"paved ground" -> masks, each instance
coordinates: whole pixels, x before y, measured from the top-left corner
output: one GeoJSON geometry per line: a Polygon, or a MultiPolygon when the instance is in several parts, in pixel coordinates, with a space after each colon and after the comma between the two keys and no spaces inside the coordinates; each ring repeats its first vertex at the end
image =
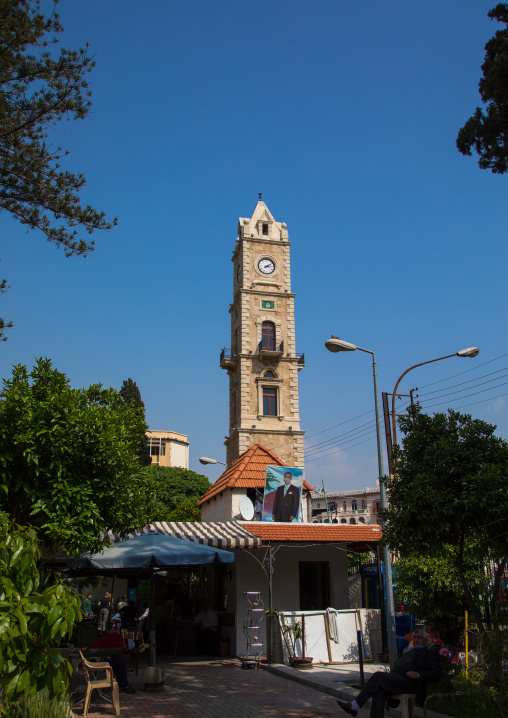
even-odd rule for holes
{"type": "MultiPolygon", "coordinates": [[[[337,706],[335,697],[306,686],[265,670],[242,670],[238,661],[220,659],[207,662],[173,663],[167,667],[167,674],[163,692],[157,693],[139,692],[134,695],[121,694],[121,716],[128,718],[340,718],[347,716],[337,706]]],[[[93,691],[93,701],[88,715],[92,718],[100,718],[115,714],[112,705],[103,703],[94,696],[98,691],[93,691]]],[[[139,677],[132,676],[132,685],[142,687],[142,670],[139,677]]],[[[368,718],[369,711],[361,710],[357,718],[368,718]]],[[[83,716],[83,707],[75,709],[76,716],[83,716]]]]}

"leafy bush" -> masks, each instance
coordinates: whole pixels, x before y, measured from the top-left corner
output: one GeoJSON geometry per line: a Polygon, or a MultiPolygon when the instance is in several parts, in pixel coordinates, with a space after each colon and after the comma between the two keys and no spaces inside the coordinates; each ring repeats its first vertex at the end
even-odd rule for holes
{"type": "Polygon", "coordinates": [[[461,676],[453,680],[452,685],[453,692],[444,694],[435,692],[436,684],[432,684],[433,694],[427,698],[427,709],[457,718],[503,718],[508,715],[508,697],[494,688],[474,683],[461,676]]]}
{"type": "Polygon", "coordinates": [[[47,687],[49,699],[61,696],[67,687],[70,671],[70,664],[63,660],[56,647],[72,633],[75,623],[82,619],[79,597],[72,594],[69,588],[61,581],[39,592],[40,577],[36,565],[39,555],[36,533],[34,529],[15,526],[5,514],[0,512],[0,682],[6,701],[15,701],[23,695],[33,695],[47,687]]]}
{"type": "Polygon", "coordinates": [[[48,689],[37,692],[34,696],[23,696],[18,701],[5,703],[0,710],[0,715],[4,718],[70,718],[72,715],[70,700],[67,694],[59,698],[50,699],[48,689]]]}

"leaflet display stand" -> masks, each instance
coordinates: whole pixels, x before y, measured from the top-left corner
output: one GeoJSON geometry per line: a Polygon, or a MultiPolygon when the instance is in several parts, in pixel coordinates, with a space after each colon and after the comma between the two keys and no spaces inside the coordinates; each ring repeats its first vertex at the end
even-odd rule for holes
{"type": "Polygon", "coordinates": [[[260,629],[261,623],[264,617],[264,606],[259,592],[244,592],[245,600],[247,604],[246,613],[243,624],[243,630],[246,641],[246,648],[242,658],[242,668],[247,669],[258,668],[264,646],[264,642],[261,642],[260,629]]]}

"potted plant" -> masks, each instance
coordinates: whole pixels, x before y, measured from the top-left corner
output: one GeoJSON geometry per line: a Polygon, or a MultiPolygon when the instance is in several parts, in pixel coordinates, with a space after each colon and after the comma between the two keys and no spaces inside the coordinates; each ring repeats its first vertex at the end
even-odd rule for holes
{"type": "Polygon", "coordinates": [[[284,619],[279,616],[281,632],[288,655],[289,665],[294,668],[301,669],[305,669],[312,668],[313,657],[305,656],[305,641],[303,620],[296,620],[292,623],[286,623],[284,619]],[[304,656],[297,656],[297,641],[301,641],[304,656]]]}

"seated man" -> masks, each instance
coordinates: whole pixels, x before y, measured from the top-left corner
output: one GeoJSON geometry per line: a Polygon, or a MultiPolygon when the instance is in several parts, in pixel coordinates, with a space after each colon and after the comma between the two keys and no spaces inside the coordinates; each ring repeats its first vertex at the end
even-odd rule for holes
{"type": "Polygon", "coordinates": [[[121,622],[122,628],[137,627],[137,616],[138,612],[134,601],[130,601],[122,607],[119,612],[121,617],[121,622]]]}
{"type": "Polygon", "coordinates": [[[137,692],[128,682],[127,675],[127,670],[124,657],[123,655],[107,655],[107,648],[121,648],[126,654],[134,648],[134,641],[130,640],[124,643],[124,640],[120,634],[116,632],[110,632],[101,636],[87,648],[92,649],[104,649],[104,658],[112,667],[121,692],[132,694],[137,692]]]}
{"type": "Polygon", "coordinates": [[[205,600],[202,605],[200,613],[194,619],[194,623],[199,623],[197,638],[197,653],[213,653],[216,647],[218,632],[218,620],[217,613],[210,607],[209,602],[205,600]]]}
{"type": "Polygon", "coordinates": [[[372,702],[370,718],[383,718],[386,700],[395,694],[414,694],[416,702],[423,707],[425,702],[428,682],[438,680],[441,676],[441,669],[439,653],[433,645],[429,645],[427,632],[420,629],[413,632],[413,648],[399,658],[395,663],[390,673],[379,671],[373,674],[355,699],[351,703],[337,701],[340,707],[351,716],[356,716],[359,709],[371,698],[372,702]]]}

